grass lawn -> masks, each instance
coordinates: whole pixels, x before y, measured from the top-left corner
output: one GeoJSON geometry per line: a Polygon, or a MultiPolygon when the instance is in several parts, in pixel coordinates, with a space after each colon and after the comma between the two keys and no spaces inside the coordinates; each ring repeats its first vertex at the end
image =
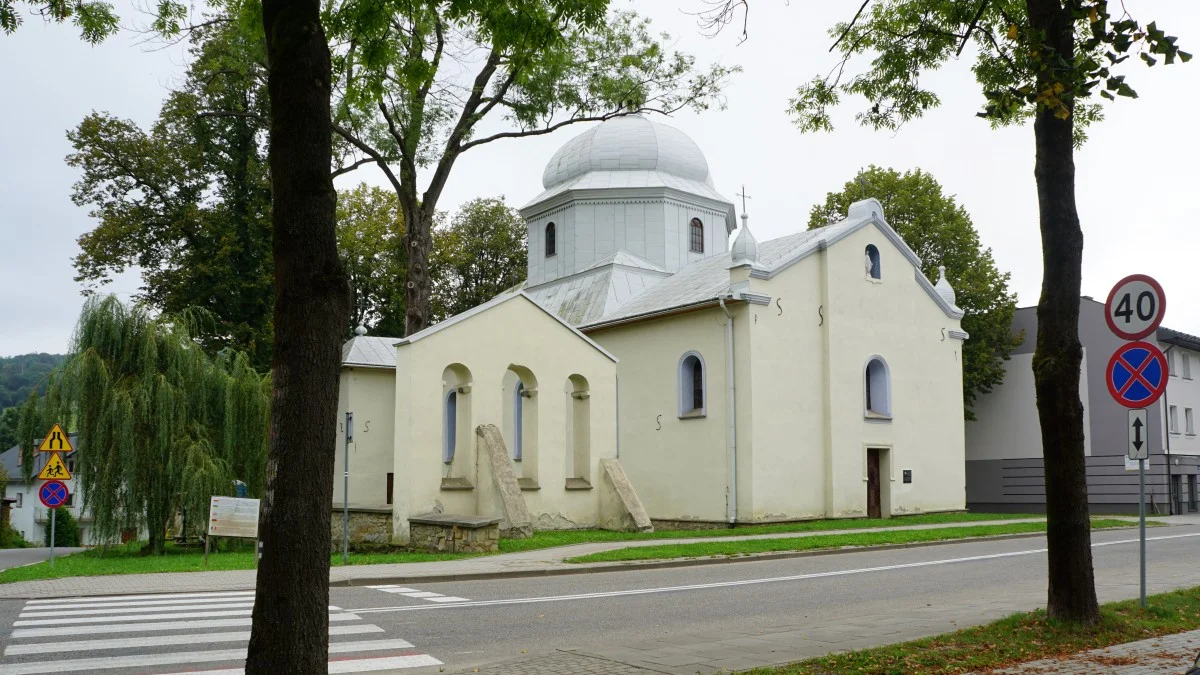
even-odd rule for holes
{"type": "Polygon", "coordinates": [[[742,525],[732,528],[693,530],[660,530],[648,533],[584,530],[538,531],[530,538],[521,540],[505,539],[500,540],[501,552],[515,552],[592,542],[632,541],[663,539],[722,537],[778,533],[862,529],[933,524],[948,524],[995,520],[1027,519],[1044,517],[1037,514],[999,514],[957,512],[900,516],[887,519],[827,519],[763,525],[742,525]]]}
{"type": "MultiPolygon", "coordinates": [[[[825,675],[849,673],[894,674],[920,673],[949,674],[982,671],[1028,661],[1061,656],[1159,636],[1200,629],[1200,591],[1200,587],[1149,596],[1145,611],[1134,600],[1102,605],[1102,622],[1096,627],[1084,628],[1048,619],[1044,611],[1017,614],[990,624],[924,639],[877,648],[822,657],[781,667],[753,670],[754,675],[825,675]]],[[[1103,664],[1097,664],[1095,673],[1104,672],[1103,664]]],[[[1178,673],[1187,667],[1181,664],[1178,673]]]]}
{"type": "MultiPolygon", "coordinates": [[[[782,524],[746,526],[707,530],[667,530],[648,533],[618,532],[599,530],[541,531],[524,540],[500,539],[500,553],[525,551],[580,543],[745,535],[788,532],[804,532],[930,524],[948,524],[1036,517],[1022,514],[944,513],[904,516],[887,519],[816,520],[782,524]]],[[[46,562],[0,571],[0,583],[78,576],[204,571],[202,550],[168,545],[166,556],[143,556],[139,554],[140,543],[134,543],[101,551],[97,549],[58,558],[53,571],[46,562]]],[[[350,553],[350,564],[357,565],[453,560],[479,554],[454,554],[390,551],[370,553],[350,553]]],[[[243,549],[210,554],[208,570],[228,570],[253,569],[256,563],[248,543],[243,549]]],[[[331,555],[332,565],[341,566],[341,554],[331,555]]]]}
{"type": "MultiPolygon", "coordinates": [[[[193,547],[181,548],[169,543],[164,556],[140,555],[141,542],[132,542],[126,546],[111,547],[104,551],[95,549],[57,558],[53,569],[45,562],[0,571],[0,583],[79,576],[99,576],[121,574],[140,574],[166,572],[184,572],[255,569],[255,554],[248,545],[239,550],[210,553],[208,568],[203,565],[203,550],[193,547]]],[[[465,558],[472,554],[452,554],[413,552],[350,553],[350,564],[355,565],[404,562],[425,562],[465,558]]],[[[332,565],[341,567],[342,557],[340,552],[331,556],[332,565]]]]}
{"type": "MultiPolygon", "coordinates": [[[[733,556],[769,552],[796,551],[962,539],[971,537],[1045,532],[1045,522],[953,527],[922,530],[908,530],[812,536],[796,538],[790,538],[705,542],[699,543],[625,548],[566,559],[567,563],[583,563],[716,556],[733,556]]],[[[1131,521],[1110,519],[1092,519],[1093,529],[1131,526],[1131,521]]]]}

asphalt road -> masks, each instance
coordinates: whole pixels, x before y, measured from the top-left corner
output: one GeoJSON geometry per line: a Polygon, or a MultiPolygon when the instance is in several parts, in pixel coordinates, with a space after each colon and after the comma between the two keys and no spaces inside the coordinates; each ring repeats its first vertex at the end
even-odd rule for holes
{"type": "MultiPolygon", "coordinates": [[[[7,569],[37,562],[48,559],[50,555],[50,548],[0,549],[0,570],[7,569]]],[[[64,548],[60,547],[55,549],[56,557],[85,550],[81,548],[64,548]]]]}
{"type": "MultiPolygon", "coordinates": [[[[665,569],[551,577],[421,584],[414,588],[331,588],[331,626],[347,632],[331,641],[345,643],[344,672],[380,671],[371,664],[394,665],[388,672],[448,672],[566,649],[613,649],[665,640],[683,643],[689,638],[773,630],[780,626],[823,628],[847,618],[898,626],[899,636],[913,617],[935,617],[968,626],[1019,609],[1034,609],[1044,600],[1046,559],[1043,538],[975,542],[896,550],[665,569]]],[[[99,600],[3,601],[0,605],[0,625],[15,628],[0,639],[6,650],[0,674],[44,672],[125,672],[162,673],[236,667],[236,650],[245,646],[233,633],[212,638],[211,625],[166,625],[174,621],[224,622],[225,630],[248,631],[247,596],[194,594],[202,598],[129,596],[99,600]],[[55,655],[52,644],[69,646],[55,655]],[[175,612],[166,618],[145,612],[175,612]]],[[[1200,526],[1151,529],[1148,550],[1151,592],[1200,584],[1200,526]]],[[[1135,530],[1095,532],[1094,564],[1101,601],[1137,596],[1137,550],[1135,530]]]]}

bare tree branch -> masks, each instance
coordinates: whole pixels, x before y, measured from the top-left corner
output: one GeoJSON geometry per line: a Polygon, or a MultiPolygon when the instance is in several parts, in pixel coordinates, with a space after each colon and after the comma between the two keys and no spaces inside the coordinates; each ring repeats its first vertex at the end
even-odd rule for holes
{"type": "Polygon", "coordinates": [[[989,0],[981,0],[979,7],[972,21],[968,26],[957,51],[955,56],[960,56],[967,43],[972,32],[977,26],[985,11],[988,4],[989,0]]]}
{"type": "Polygon", "coordinates": [[[388,179],[394,190],[399,194],[402,190],[400,181],[395,176],[388,165],[387,159],[377,150],[364,142],[356,136],[338,124],[333,124],[333,129],[338,135],[357,148],[373,160],[379,167],[388,179]]]}
{"type": "Polygon", "coordinates": [[[828,51],[832,52],[837,46],[849,33],[855,25],[870,2],[872,0],[864,0],[864,1],[850,22],[831,46],[828,51]]]}

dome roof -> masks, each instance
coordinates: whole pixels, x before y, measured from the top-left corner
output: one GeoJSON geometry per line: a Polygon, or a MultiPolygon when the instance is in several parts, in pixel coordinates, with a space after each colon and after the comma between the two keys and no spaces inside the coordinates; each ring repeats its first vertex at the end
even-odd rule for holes
{"type": "Polygon", "coordinates": [[[656,171],[712,186],[708,164],[698,145],[687,135],[675,128],[655,122],[638,114],[608,119],[570,140],[553,155],[543,172],[543,185],[546,190],[593,171],[656,171]]]}

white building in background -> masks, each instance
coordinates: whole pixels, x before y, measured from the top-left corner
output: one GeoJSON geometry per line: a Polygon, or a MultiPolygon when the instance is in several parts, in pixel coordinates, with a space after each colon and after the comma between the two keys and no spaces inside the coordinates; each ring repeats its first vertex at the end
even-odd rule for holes
{"type": "MultiPolygon", "coordinates": [[[[19,446],[15,446],[0,454],[0,461],[8,475],[5,497],[12,500],[10,515],[10,523],[24,539],[38,546],[43,546],[45,541],[44,528],[49,525],[47,509],[39,499],[38,490],[45,481],[36,478],[52,453],[44,452],[34,453],[33,481],[25,483],[19,446]]],[[[79,523],[81,545],[92,545],[100,543],[93,538],[91,528],[92,520],[90,515],[81,508],[82,498],[78,491],[78,481],[74,478],[63,481],[68,487],[70,497],[66,506],[79,523]]],[[[70,473],[74,473],[76,452],[72,451],[62,456],[70,473]]],[[[76,437],[73,433],[70,437],[72,443],[76,443],[76,437]]]]}
{"type": "MultiPolygon", "coordinates": [[[[603,489],[597,461],[616,461],[651,518],[660,522],[702,524],[748,523],[957,510],[965,505],[961,310],[944,275],[934,284],[921,273],[921,261],[889,225],[878,200],[856,202],[842,221],[817,228],[758,243],[744,213],[731,251],[728,241],[738,224],[733,204],[715,189],[707,161],[697,145],[681,131],[639,116],[610,119],[567,142],[549,162],[543,176],[545,191],[521,210],[529,225],[528,280],[522,288],[405,339],[358,335],[344,349],[341,410],[356,413],[351,454],[351,503],[391,506],[396,541],[406,541],[408,516],[426,511],[495,516],[487,470],[472,430],[489,423],[502,429],[511,469],[536,529],[602,525],[603,489]]],[[[338,438],[335,501],[341,502],[342,435],[338,438]]]]}

